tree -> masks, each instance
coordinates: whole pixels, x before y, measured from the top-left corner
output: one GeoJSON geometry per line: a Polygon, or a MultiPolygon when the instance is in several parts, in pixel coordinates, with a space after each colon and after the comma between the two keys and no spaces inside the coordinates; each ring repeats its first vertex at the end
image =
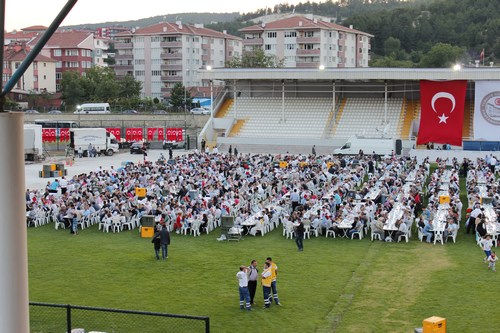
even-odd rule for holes
{"type": "Polygon", "coordinates": [[[384,52],[386,56],[390,56],[394,57],[397,55],[401,48],[401,43],[399,39],[392,37],[390,37],[384,41],[384,52]]]}
{"type": "Polygon", "coordinates": [[[79,73],[75,71],[65,71],[62,75],[61,85],[62,89],[62,98],[65,102],[66,107],[74,106],[85,101],[86,93],[85,89],[82,84],[81,77],[79,73]]]}
{"type": "Polygon", "coordinates": [[[284,60],[277,60],[275,56],[271,55],[266,55],[262,48],[256,48],[251,51],[247,51],[243,52],[242,57],[235,57],[231,60],[226,62],[226,67],[233,68],[278,68],[283,67],[284,60]]]}
{"type": "Polygon", "coordinates": [[[192,102],[192,98],[190,94],[182,84],[183,83],[179,82],[174,85],[174,86],[171,91],[170,102],[173,106],[179,108],[184,107],[185,103],[187,105],[185,106],[190,106],[192,102]]]}
{"type": "Polygon", "coordinates": [[[429,68],[441,68],[452,67],[457,61],[461,60],[465,53],[464,49],[459,47],[448,44],[443,43],[439,43],[434,45],[428,53],[422,56],[420,63],[420,67],[429,68]]]}
{"type": "Polygon", "coordinates": [[[127,75],[119,80],[119,97],[126,98],[139,97],[142,89],[142,84],[141,82],[136,80],[133,76],[129,75],[127,75]]]}

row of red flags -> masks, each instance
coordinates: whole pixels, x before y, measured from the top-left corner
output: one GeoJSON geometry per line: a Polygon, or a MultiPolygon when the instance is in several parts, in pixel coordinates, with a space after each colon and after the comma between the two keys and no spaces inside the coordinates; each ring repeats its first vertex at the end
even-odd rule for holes
{"type": "MultiPolygon", "coordinates": [[[[183,141],[183,128],[147,128],[146,132],[147,136],[147,141],[152,141],[156,140],[161,141],[165,140],[170,141],[183,141]]],[[[42,142],[56,142],[57,138],[61,142],[70,141],[70,133],[69,128],[60,129],[50,128],[44,128],[42,131],[42,142]]],[[[125,140],[130,142],[133,141],[140,141],[144,140],[144,128],[125,128],[125,140]]],[[[113,134],[119,142],[122,137],[122,130],[118,126],[113,128],[106,128],[106,131],[113,134]]]]}

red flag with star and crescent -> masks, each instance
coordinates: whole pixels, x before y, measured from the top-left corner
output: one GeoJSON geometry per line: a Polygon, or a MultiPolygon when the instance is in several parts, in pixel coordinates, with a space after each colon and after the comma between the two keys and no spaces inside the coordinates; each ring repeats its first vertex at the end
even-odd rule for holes
{"type": "Polygon", "coordinates": [[[421,107],[421,113],[419,131],[417,139],[417,145],[426,144],[430,142],[460,146],[462,145],[462,134],[464,110],[467,82],[466,80],[446,81],[432,81],[422,80],[420,83],[421,107]]]}

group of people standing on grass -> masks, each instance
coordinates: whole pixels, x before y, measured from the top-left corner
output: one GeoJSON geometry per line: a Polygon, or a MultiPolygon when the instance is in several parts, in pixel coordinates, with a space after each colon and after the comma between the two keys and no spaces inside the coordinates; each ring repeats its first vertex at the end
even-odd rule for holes
{"type": "Polygon", "coordinates": [[[258,264],[256,260],[252,260],[250,266],[241,265],[236,275],[239,286],[239,301],[240,309],[250,311],[255,304],[254,300],[258,282],[259,280],[263,288],[264,308],[270,308],[273,301],[277,305],[281,306],[278,296],[277,287],[277,281],[278,267],[273,261],[271,257],[268,257],[264,264],[263,270],[260,274],[256,264],[258,264]]]}

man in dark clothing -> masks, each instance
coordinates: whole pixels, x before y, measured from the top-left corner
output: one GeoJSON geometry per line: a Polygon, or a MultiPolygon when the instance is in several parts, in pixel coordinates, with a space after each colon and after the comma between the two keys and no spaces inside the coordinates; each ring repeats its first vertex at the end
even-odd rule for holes
{"type": "MultiPolygon", "coordinates": [[[[155,237],[160,239],[160,243],[162,251],[162,259],[164,260],[169,257],[168,256],[168,245],[170,245],[170,235],[166,227],[166,225],[163,225],[161,230],[160,231],[155,237]]],[[[157,256],[158,258],[158,254],[157,252],[157,256]]]]}
{"type": "Polygon", "coordinates": [[[158,233],[153,237],[152,242],[154,244],[154,248],[157,261],[158,260],[160,259],[159,254],[159,253],[161,246],[161,241],[158,233]]]}
{"type": "Polygon", "coordinates": [[[253,305],[254,303],[254,298],[256,290],[257,284],[257,280],[259,276],[257,267],[257,261],[252,259],[251,264],[248,268],[249,272],[248,281],[248,287],[250,295],[250,304],[253,305]]]}
{"type": "Polygon", "coordinates": [[[302,222],[299,222],[299,224],[295,229],[296,238],[296,242],[298,249],[298,251],[303,251],[303,245],[304,231],[304,226],[302,222]]]}

